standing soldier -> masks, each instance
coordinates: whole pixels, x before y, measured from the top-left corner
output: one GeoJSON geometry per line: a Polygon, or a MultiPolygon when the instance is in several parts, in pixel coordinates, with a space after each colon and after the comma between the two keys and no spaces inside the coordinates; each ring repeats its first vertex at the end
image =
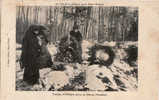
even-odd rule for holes
{"type": "Polygon", "coordinates": [[[39,76],[40,78],[39,71],[40,66],[39,59],[41,58],[42,46],[42,42],[41,44],[38,38],[39,34],[43,35],[44,39],[45,38],[47,44],[48,42],[47,36],[48,32],[47,28],[43,27],[45,26],[35,25],[31,25],[28,30],[27,30],[23,39],[22,47],[21,62],[21,67],[25,69],[24,70],[23,81],[24,81],[31,85],[38,84],[39,82],[39,76]]]}
{"type": "Polygon", "coordinates": [[[82,62],[82,50],[81,45],[82,39],[82,35],[79,30],[79,27],[76,25],[74,25],[73,29],[70,33],[70,41],[72,41],[71,45],[74,49],[76,51],[75,58],[76,60],[74,61],[78,61],[76,62],[80,63],[82,62]]]}
{"type": "Polygon", "coordinates": [[[24,66],[24,70],[23,81],[24,81],[31,85],[34,85],[32,84],[38,83],[39,75],[39,69],[37,65],[37,58],[40,57],[40,45],[39,45],[37,37],[38,33],[39,30],[37,25],[31,25],[28,30],[27,30],[23,39],[22,47],[21,62],[23,68],[24,66]]]}

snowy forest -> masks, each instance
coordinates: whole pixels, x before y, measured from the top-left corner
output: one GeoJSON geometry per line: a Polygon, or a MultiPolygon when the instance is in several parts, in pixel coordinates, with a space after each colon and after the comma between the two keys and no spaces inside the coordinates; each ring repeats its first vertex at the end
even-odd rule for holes
{"type": "Polygon", "coordinates": [[[19,91],[137,91],[138,85],[138,16],[139,12],[137,7],[132,7],[112,6],[108,7],[100,6],[17,6],[16,11],[16,90],[19,91]],[[43,38],[39,35],[42,29],[46,29],[46,26],[50,33],[47,37],[49,41],[46,42],[47,38],[43,38]],[[34,77],[37,82],[38,80],[37,84],[29,84],[34,77]],[[38,49],[34,48],[36,42],[38,46],[39,45],[38,49]],[[28,63],[23,66],[24,59],[28,63]],[[39,33],[36,33],[38,29],[39,33]],[[75,32],[77,36],[74,36],[75,32]]]}
{"type": "Polygon", "coordinates": [[[47,26],[48,26],[52,33],[51,34],[51,41],[54,42],[60,39],[65,35],[66,35],[71,31],[74,24],[75,23],[77,23],[80,27],[80,31],[82,34],[84,39],[88,40],[93,41],[95,40],[99,42],[110,41],[137,41],[138,37],[138,12],[137,8],[127,7],[50,7],[43,7],[39,6],[35,7],[29,6],[18,6],[17,9],[16,25],[17,33],[17,42],[21,42],[22,36],[23,38],[24,33],[29,26],[29,25],[34,24],[43,24],[47,26]]]}

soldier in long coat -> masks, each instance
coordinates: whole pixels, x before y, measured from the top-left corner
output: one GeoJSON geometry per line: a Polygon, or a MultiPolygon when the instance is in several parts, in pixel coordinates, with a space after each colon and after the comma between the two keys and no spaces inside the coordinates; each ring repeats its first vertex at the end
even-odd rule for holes
{"type": "Polygon", "coordinates": [[[81,63],[82,61],[82,49],[81,45],[82,41],[82,35],[79,30],[79,27],[76,25],[74,25],[73,29],[70,33],[70,41],[72,41],[71,45],[74,49],[76,51],[75,58],[76,59],[75,62],[81,63]]]}
{"type": "Polygon", "coordinates": [[[31,26],[30,26],[28,30],[27,30],[23,39],[22,46],[21,62],[21,66],[24,67],[24,71],[23,80],[29,84],[34,84],[38,82],[39,76],[39,69],[37,65],[37,61],[38,63],[37,59],[40,55],[40,46],[38,42],[37,36],[38,32],[38,26],[34,25],[33,25],[31,26]]]}
{"type": "Polygon", "coordinates": [[[39,42],[38,38],[39,34],[41,34],[45,37],[46,42],[48,43],[48,41],[45,34],[42,34],[43,32],[43,30],[48,30],[46,29],[45,28],[45,27],[37,25],[31,25],[28,30],[27,30],[23,39],[22,47],[21,62],[21,66],[24,67],[24,71],[23,80],[29,84],[33,85],[34,84],[39,83],[39,75],[40,77],[39,73],[40,63],[39,63],[40,61],[39,60],[41,56],[41,52],[42,48],[41,44],[39,42]]]}

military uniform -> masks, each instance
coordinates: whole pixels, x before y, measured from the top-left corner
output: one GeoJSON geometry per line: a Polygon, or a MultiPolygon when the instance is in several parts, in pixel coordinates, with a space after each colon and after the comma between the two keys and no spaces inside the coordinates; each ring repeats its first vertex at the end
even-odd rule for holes
{"type": "Polygon", "coordinates": [[[37,58],[40,56],[40,45],[38,44],[38,40],[36,36],[36,34],[32,33],[26,33],[26,34],[23,40],[22,47],[22,52],[21,59],[23,68],[24,66],[24,71],[23,80],[28,83],[30,84],[34,84],[38,82],[39,76],[39,68],[37,64],[38,64],[37,58]]]}
{"type": "Polygon", "coordinates": [[[74,49],[76,52],[74,58],[75,56],[75,62],[77,62],[81,63],[82,61],[82,46],[81,48],[82,37],[81,33],[79,31],[75,32],[76,31],[71,31],[70,34],[70,40],[71,42],[72,40],[71,45],[74,49]]]}
{"type": "Polygon", "coordinates": [[[42,55],[46,55],[43,53],[45,53],[46,47],[42,47],[47,45],[46,44],[48,43],[46,36],[44,35],[46,34],[42,34],[43,32],[41,31],[46,29],[44,27],[42,28],[38,25],[32,25],[32,27],[31,25],[25,34],[24,38],[23,39],[22,48],[21,61],[20,59],[21,65],[24,69],[24,71],[23,80],[29,84],[33,85],[34,84],[38,83],[39,81],[39,77],[40,77],[39,73],[39,69],[41,65],[40,60],[42,57],[42,55]],[[39,39],[38,38],[39,34],[43,35],[43,36],[46,42],[44,46],[39,43],[39,39]]]}

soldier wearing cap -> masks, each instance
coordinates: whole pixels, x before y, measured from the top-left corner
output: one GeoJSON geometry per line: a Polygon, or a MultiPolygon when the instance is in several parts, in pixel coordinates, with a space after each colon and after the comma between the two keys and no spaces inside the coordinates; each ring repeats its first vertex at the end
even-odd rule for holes
{"type": "Polygon", "coordinates": [[[76,53],[76,61],[79,63],[83,62],[82,61],[82,50],[81,45],[82,39],[82,35],[79,30],[79,27],[76,25],[74,25],[73,29],[70,33],[70,41],[73,41],[72,44],[71,44],[74,49],[75,49],[76,53]]]}

